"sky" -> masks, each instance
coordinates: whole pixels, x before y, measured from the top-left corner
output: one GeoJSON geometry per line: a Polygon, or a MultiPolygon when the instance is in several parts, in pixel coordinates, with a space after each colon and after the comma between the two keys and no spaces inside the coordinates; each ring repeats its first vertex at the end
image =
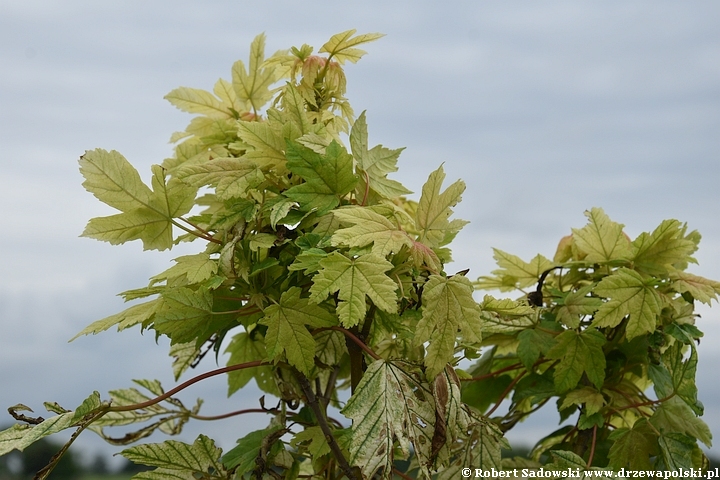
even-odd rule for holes
{"type": "MultiPolygon", "coordinates": [[[[418,193],[429,173],[443,163],[449,183],[461,177],[469,186],[455,215],[471,222],[452,244],[455,262],[447,271],[469,269],[471,279],[493,270],[492,246],[529,259],[539,252],[551,258],[560,238],[585,224],[584,210],[600,206],[633,237],[673,217],[704,235],[691,273],[720,279],[720,33],[720,3],[710,0],[679,2],[655,0],[587,2],[355,1],[128,1],[119,2],[0,0],[0,282],[0,408],[23,403],[40,411],[44,400],[75,408],[90,392],[129,387],[133,378],[159,378],[167,387],[174,385],[165,340],[138,331],[110,332],[66,342],[88,324],[123,309],[118,292],[146,285],[149,277],[169,267],[171,259],[194,251],[185,247],[166,252],[144,252],[138,242],[116,247],[79,236],[89,218],[114,213],[82,189],[77,160],[85,150],[99,148],[120,150],[148,180],[150,167],[171,155],[170,133],[184,129],[191,117],[173,108],[162,96],[180,85],[210,90],[218,77],[229,78],[233,61],[247,58],[252,37],[265,31],[269,53],[306,43],[318,48],[333,34],[353,28],[388,35],[364,48],[370,53],[357,64],[347,66],[348,96],[356,112],[367,111],[371,144],[404,148],[396,178],[418,193]]],[[[698,325],[706,334],[700,345],[699,396],[706,406],[704,419],[716,435],[720,433],[720,384],[713,370],[720,361],[720,308],[703,309],[698,325]]],[[[179,398],[191,405],[197,396],[207,400],[203,410],[207,416],[258,404],[259,391],[251,388],[227,399],[224,379],[215,378],[185,391],[179,398]]],[[[180,439],[190,442],[204,430],[227,451],[244,432],[265,427],[268,418],[245,415],[240,420],[190,426],[180,439]]],[[[557,414],[549,411],[513,430],[510,441],[536,439],[557,425],[557,414]]],[[[82,452],[117,452],[86,432],[77,443],[82,452]]]]}

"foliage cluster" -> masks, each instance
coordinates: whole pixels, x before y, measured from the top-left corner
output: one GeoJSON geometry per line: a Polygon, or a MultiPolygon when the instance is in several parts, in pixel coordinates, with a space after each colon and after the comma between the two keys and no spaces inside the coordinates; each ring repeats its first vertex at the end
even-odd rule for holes
{"type": "Polygon", "coordinates": [[[264,35],[252,41],[249,63],[235,62],[231,81],[219,79],[212,92],[182,86],[165,97],[179,109],[196,115],[184,132],[173,134],[176,155],[153,167],[150,187],[121,153],[99,149],[86,152],[79,161],[85,189],[121,213],[90,220],[82,235],[116,244],[140,239],[146,249],[165,250],[181,242],[201,243],[199,253],[178,257],[170,268],[152,277],[148,286],[121,293],[126,301],[141,301],[84,329],[80,335],[136,326],[169,337],[176,379],[225,344],[229,364],[195,377],[167,392],[157,381],[140,380],[135,387],[113,391],[105,402],[96,391],[73,411],[46,403],[53,416],[48,420],[23,416],[24,404],[10,409],[20,423],[0,433],[0,454],[23,449],[40,438],[63,429],[91,430],[114,444],[131,444],[158,430],[176,435],[190,419],[220,419],[253,412],[271,416],[266,429],[248,432],[225,454],[204,434],[190,444],[172,440],[129,447],[121,455],[153,469],[136,475],[135,479],[326,478],[420,477],[458,478],[460,468],[573,467],[604,469],[669,469],[703,467],[707,461],[697,444],[712,442],[695,385],[699,331],[695,324],[694,302],[710,303],[720,291],[720,284],[686,272],[701,236],[673,219],[632,240],[600,208],[589,210],[587,225],[562,239],[552,261],[540,254],[528,262],[496,249],[497,270],[472,282],[463,271],[449,275],[443,268],[452,259],[448,245],[467,222],[451,217],[466,185],[460,180],[444,188],[443,166],[431,173],[416,202],[407,197],[411,192],[387,175],[396,171],[400,150],[370,145],[365,111],[356,118],[346,98],[345,63],[361,59],[360,45],[382,36],[349,31],[333,36],[315,55],[308,44],[266,57],[264,35]],[[268,408],[262,397],[257,407],[211,417],[200,415],[201,401],[188,408],[173,395],[208,376],[226,374],[230,396],[254,380],[261,391],[280,400],[268,408]],[[573,421],[539,441],[527,459],[501,459],[504,433],[554,399],[561,419],[573,421]],[[521,292],[519,299],[473,298],[475,289],[521,292]],[[137,430],[118,439],[109,435],[107,428],[140,424],[137,430]]]}

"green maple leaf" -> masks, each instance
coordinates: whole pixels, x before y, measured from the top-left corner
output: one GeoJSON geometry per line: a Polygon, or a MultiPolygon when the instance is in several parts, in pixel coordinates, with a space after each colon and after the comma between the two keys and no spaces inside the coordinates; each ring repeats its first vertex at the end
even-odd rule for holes
{"type": "Polygon", "coordinates": [[[249,64],[247,69],[242,61],[236,61],[232,68],[232,85],[237,97],[240,101],[247,102],[251,105],[254,112],[256,112],[268,101],[272,98],[273,93],[269,88],[277,79],[275,67],[266,67],[263,65],[265,61],[264,53],[265,47],[265,35],[261,34],[256,36],[251,45],[249,64]]]}
{"type": "Polygon", "coordinates": [[[414,242],[406,232],[385,217],[367,207],[349,207],[334,210],[333,215],[342,223],[354,225],[350,227],[337,230],[333,235],[331,240],[334,247],[341,244],[353,247],[363,247],[372,243],[372,252],[384,257],[393,252],[397,253],[403,246],[412,247],[414,242]]]}
{"type": "Polygon", "coordinates": [[[555,345],[556,341],[554,336],[546,331],[532,328],[521,330],[517,337],[519,341],[517,351],[518,358],[528,370],[532,370],[534,364],[539,358],[541,354],[545,354],[555,345]]]}
{"type": "Polygon", "coordinates": [[[597,297],[588,297],[587,295],[592,292],[594,286],[588,285],[568,294],[562,298],[557,300],[558,309],[557,310],[557,320],[564,324],[570,328],[578,328],[581,316],[594,314],[603,303],[601,299],[597,297]]]}
{"type": "Polygon", "coordinates": [[[616,327],[626,315],[629,315],[626,330],[626,335],[628,340],[655,330],[658,317],[662,308],[662,301],[655,288],[636,271],[625,268],[621,268],[601,280],[593,290],[595,294],[609,299],[597,311],[592,325],[598,327],[616,327]]]}
{"type": "Polygon", "coordinates": [[[287,149],[287,167],[293,173],[303,178],[306,181],[287,190],[284,194],[300,204],[300,209],[304,211],[318,210],[318,214],[325,213],[340,204],[341,198],[351,192],[355,186],[357,179],[353,172],[352,158],[341,145],[334,141],[327,147],[325,155],[321,155],[296,143],[288,142],[287,149]]]}
{"type": "Polygon", "coordinates": [[[194,290],[184,287],[178,288],[168,288],[162,292],[162,303],[155,312],[153,328],[160,334],[166,334],[171,340],[171,345],[196,341],[198,347],[214,333],[235,323],[236,316],[232,314],[225,314],[213,311],[213,297],[211,292],[206,290],[194,290]]]}
{"type": "Polygon", "coordinates": [[[602,394],[598,391],[589,387],[582,387],[582,388],[568,392],[559,408],[561,411],[573,405],[580,405],[584,404],[586,406],[585,415],[589,416],[600,411],[600,409],[604,406],[605,402],[602,394]]]}
{"type": "Polygon", "coordinates": [[[433,378],[443,370],[446,364],[453,359],[456,340],[459,330],[466,339],[472,342],[480,342],[482,326],[479,306],[472,297],[473,289],[471,281],[462,275],[455,275],[449,278],[436,275],[431,275],[423,288],[423,315],[416,328],[414,342],[418,346],[429,341],[427,352],[424,362],[427,368],[427,374],[429,378],[433,378]]]}
{"type": "Polygon", "coordinates": [[[124,212],[116,215],[91,219],[82,235],[116,244],[138,239],[142,240],[144,249],[153,249],[164,250],[172,247],[173,243],[172,227],[174,219],[190,211],[193,206],[197,189],[177,179],[172,179],[166,182],[164,169],[157,165],[153,166],[152,191],[140,181],[138,173],[119,152],[96,149],[85,154],[80,160],[81,172],[86,179],[83,185],[100,200],[124,212]]]}
{"type": "Polygon", "coordinates": [[[679,433],[689,435],[701,441],[709,448],[712,446],[712,434],[708,426],[704,421],[697,417],[690,407],[681,399],[681,398],[673,397],[659,404],[649,422],[662,433],[679,433]]]}
{"type": "Polygon", "coordinates": [[[616,471],[624,467],[633,470],[649,470],[651,467],[650,462],[650,458],[658,453],[657,435],[644,417],[634,423],[633,428],[617,428],[610,434],[609,439],[613,442],[608,455],[610,461],[609,466],[616,471]]]}
{"type": "MultiPolygon", "coordinates": [[[[352,465],[359,466],[366,478],[370,478],[382,467],[384,478],[391,478],[393,463],[394,441],[398,440],[400,448],[405,455],[409,454],[411,442],[416,452],[427,452],[433,436],[433,426],[435,422],[435,410],[432,399],[428,392],[427,386],[420,384],[411,376],[394,363],[378,360],[369,365],[355,391],[340,413],[353,420],[352,439],[349,449],[349,461],[352,465]]],[[[427,466],[420,465],[425,470],[427,466]]]]}
{"type": "Polygon", "coordinates": [[[666,470],[673,471],[677,471],[682,468],[688,470],[694,467],[693,456],[694,450],[698,449],[695,439],[681,433],[671,433],[666,435],[660,435],[658,439],[658,445],[660,449],[660,453],[666,470]]]}
{"type": "Polygon", "coordinates": [[[393,198],[412,193],[397,181],[387,178],[387,174],[398,171],[396,164],[399,156],[403,149],[390,150],[379,145],[368,149],[368,133],[365,112],[362,112],[353,125],[350,136],[351,151],[357,164],[357,168],[368,177],[360,173],[361,184],[359,189],[364,191],[365,185],[369,181],[369,188],[385,198],[393,198]]]}
{"type": "MultiPolygon", "coordinates": [[[[234,336],[225,351],[226,354],[229,353],[228,365],[235,365],[260,360],[265,360],[268,356],[263,337],[255,332],[242,332],[234,336]]],[[[228,373],[228,397],[245,386],[250,380],[254,378],[259,388],[263,391],[275,395],[279,394],[271,366],[261,366],[252,368],[233,371],[228,373]]]]}
{"type": "Polygon", "coordinates": [[[197,188],[210,185],[215,187],[215,193],[222,200],[234,197],[241,197],[245,195],[248,189],[257,187],[265,178],[262,172],[255,163],[244,159],[234,158],[218,158],[198,163],[187,162],[176,170],[175,177],[197,188]]]}
{"type": "MultiPolygon", "coordinates": [[[[664,352],[662,358],[662,363],[666,368],[669,375],[672,386],[672,391],[679,397],[694,411],[696,415],[701,415],[705,412],[702,403],[698,401],[697,396],[698,391],[695,379],[697,368],[698,358],[696,349],[691,344],[690,354],[686,360],[683,351],[684,346],[680,342],[676,342],[664,352]]],[[[661,390],[667,389],[668,382],[664,382],[660,384],[661,390]]],[[[663,391],[669,396],[671,392],[663,391]]]]}
{"type": "Polygon", "coordinates": [[[448,221],[453,212],[451,208],[459,202],[466,187],[462,180],[458,180],[441,193],[441,188],[445,175],[442,165],[431,174],[422,189],[422,194],[416,211],[416,225],[420,233],[419,240],[432,248],[448,244],[457,232],[468,222],[463,220],[456,219],[448,221]]]}
{"type": "Polygon", "coordinates": [[[691,239],[691,235],[685,236],[686,226],[675,220],[665,220],[651,233],[642,233],[632,243],[632,260],[635,267],[639,270],[652,274],[663,274],[668,271],[668,267],[674,264],[683,264],[696,261],[690,256],[697,248],[697,243],[691,239]]]}
{"type": "Polygon", "coordinates": [[[135,478],[149,480],[164,480],[168,478],[184,478],[188,473],[192,479],[194,474],[205,477],[211,474],[216,477],[229,475],[225,468],[219,459],[222,453],[221,449],[216,447],[213,440],[201,434],[192,445],[177,441],[170,440],[162,443],[138,445],[121,451],[120,454],[132,462],[157,468],[151,471],[136,475],[135,478]]]}
{"type": "Polygon", "coordinates": [[[325,436],[320,426],[312,426],[305,429],[295,435],[290,443],[293,447],[297,448],[299,445],[307,443],[304,447],[312,459],[318,459],[322,456],[331,453],[331,451],[325,436]]]}
{"type": "Polygon", "coordinates": [[[565,392],[574,388],[580,380],[584,371],[588,378],[599,390],[603,386],[605,375],[605,355],[602,348],[606,340],[603,334],[593,328],[589,328],[581,332],[573,330],[567,330],[556,337],[557,343],[547,354],[547,358],[561,360],[555,368],[554,379],[556,387],[559,392],[565,392]]]}
{"type": "Polygon", "coordinates": [[[594,208],[584,213],[589,219],[589,223],[581,229],[573,229],[573,240],[578,249],[586,254],[585,261],[590,262],[607,262],[615,260],[627,260],[630,255],[630,241],[623,232],[624,225],[612,221],[601,208],[594,208]]]}
{"type": "Polygon", "coordinates": [[[314,365],[315,347],[315,341],[305,325],[316,328],[333,326],[337,324],[336,316],[314,304],[305,298],[300,298],[301,288],[293,287],[283,293],[278,303],[268,306],[264,311],[264,316],[260,323],[269,326],[265,335],[265,341],[269,359],[278,358],[284,352],[289,363],[307,375],[314,365]]]}
{"type": "Polygon", "coordinates": [[[356,29],[352,29],[341,33],[334,35],[320,48],[319,53],[329,53],[331,58],[333,58],[341,64],[347,61],[355,63],[364,55],[368,52],[354,47],[358,45],[376,40],[384,36],[384,34],[375,33],[363,34],[355,36],[356,29]]]}
{"type": "MultiPolygon", "coordinates": [[[[237,445],[222,457],[222,461],[226,468],[234,469],[235,473],[235,478],[242,478],[244,474],[257,468],[256,460],[259,456],[262,449],[268,442],[267,438],[277,438],[277,434],[282,431],[280,426],[275,425],[262,430],[253,431],[237,441],[237,445]]],[[[282,442],[273,442],[269,453],[276,453],[282,446],[282,442]]]]}
{"type": "Polygon", "coordinates": [[[347,327],[357,325],[366,314],[366,303],[365,296],[369,297],[378,308],[389,313],[395,313],[397,309],[397,297],[396,293],[397,285],[385,273],[394,266],[382,257],[372,253],[363,255],[350,259],[337,252],[333,252],[319,262],[321,269],[313,278],[314,282],[310,290],[311,294],[310,300],[320,304],[328,295],[339,292],[338,297],[340,301],[337,307],[337,313],[342,324],[347,327]]]}

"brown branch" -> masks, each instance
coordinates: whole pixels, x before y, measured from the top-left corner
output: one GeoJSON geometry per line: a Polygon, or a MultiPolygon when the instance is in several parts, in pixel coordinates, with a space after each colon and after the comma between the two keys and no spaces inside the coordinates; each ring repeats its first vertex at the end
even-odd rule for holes
{"type": "Polygon", "coordinates": [[[519,369],[523,367],[522,363],[518,363],[505,367],[494,372],[487,374],[475,377],[465,379],[464,377],[461,381],[477,381],[482,380],[493,377],[501,373],[504,373],[510,371],[519,369]]]}
{"type": "Polygon", "coordinates": [[[493,408],[484,415],[489,417],[500,405],[505,398],[509,393],[515,386],[520,379],[528,372],[526,371],[520,373],[508,386],[503,392],[493,408]]]}
{"type": "Polygon", "coordinates": [[[358,480],[347,460],[344,456],[336,440],[328,423],[324,412],[320,407],[318,400],[306,376],[300,372],[296,370],[296,377],[306,397],[308,405],[314,413],[320,427],[331,450],[342,470],[349,480],[358,480]]]}
{"type": "Polygon", "coordinates": [[[205,416],[192,414],[190,417],[197,420],[210,421],[219,420],[228,418],[239,415],[250,413],[263,413],[278,414],[282,411],[275,409],[253,408],[249,409],[240,410],[218,415],[212,416],[205,416]]]}
{"type": "Polygon", "coordinates": [[[593,458],[594,456],[597,438],[597,425],[596,423],[593,427],[592,440],[591,447],[587,464],[586,468],[588,468],[589,469],[592,465],[593,458]]]}
{"type": "Polygon", "coordinates": [[[400,471],[396,468],[393,468],[393,472],[394,474],[399,476],[405,480],[413,480],[413,478],[404,473],[400,471]]]}
{"type": "Polygon", "coordinates": [[[192,385],[207,378],[242,369],[266,365],[271,364],[259,360],[250,362],[228,366],[207,372],[194,377],[163,394],[148,401],[135,404],[120,406],[112,406],[106,411],[115,412],[119,412],[143,409],[156,404],[170,397],[192,385]]]}
{"type": "Polygon", "coordinates": [[[380,360],[381,358],[361,340],[358,337],[348,330],[338,326],[334,326],[330,327],[323,327],[315,330],[311,333],[318,333],[322,331],[331,330],[338,331],[342,333],[346,336],[362,349],[366,353],[370,356],[375,360],[380,360]]]}

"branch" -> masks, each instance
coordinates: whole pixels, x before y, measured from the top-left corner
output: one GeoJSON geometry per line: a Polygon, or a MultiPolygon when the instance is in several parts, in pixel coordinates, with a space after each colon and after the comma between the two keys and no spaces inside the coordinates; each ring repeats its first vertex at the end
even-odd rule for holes
{"type": "Polygon", "coordinates": [[[192,385],[207,378],[242,369],[266,365],[271,364],[259,360],[250,362],[228,366],[207,372],[194,377],[161,395],[145,402],[135,404],[120,406],[112,406],[106,411],[115,412],[119,412],[143,409],[156,404],[170,397],[192,385]]]}
{"type": "Polygon", "coordinates": [[[197,420],[210,421],[219,420],[228,418],[239,415],[250,413],[263,413],[278,414],[282,411],[275,409],[252,408],[250,409],[245,409],[231,412],[214,416],[190,415],[190,417],[197,420]]]}
{"type": "Polygon", "coordinates": [[[528,372],[526,371],[520,373],[508,386],[503,392],[495,405],[492,409],[485,414],[488,418],[500,405],[505,398],[509,393],[515,386],[520,379],[528,372]]]}
{"type": "Polygon", "coordinates": [[[318,402],[318,401],[306,376],[300,372],[296,370],[296,377],[306,397],[308,405],[314,413],[320,427],[330,448],[339,464],[342,470],[349,480],[358,480],[347,460],[344,456],[333,434],[326,417],[318,402]]]}
{"type": "Polygon", "coordinates": [[[333,330],[341,332],[361,348],[361,349],[375,360],[379,360],[382,358],[378,355],[363,342],[355,335],[351,332],[341,327],[337,326],[330,327],[324,327],[314,330],[313,333],[318,333],[322,331],[329,330],[333,330]]]}

